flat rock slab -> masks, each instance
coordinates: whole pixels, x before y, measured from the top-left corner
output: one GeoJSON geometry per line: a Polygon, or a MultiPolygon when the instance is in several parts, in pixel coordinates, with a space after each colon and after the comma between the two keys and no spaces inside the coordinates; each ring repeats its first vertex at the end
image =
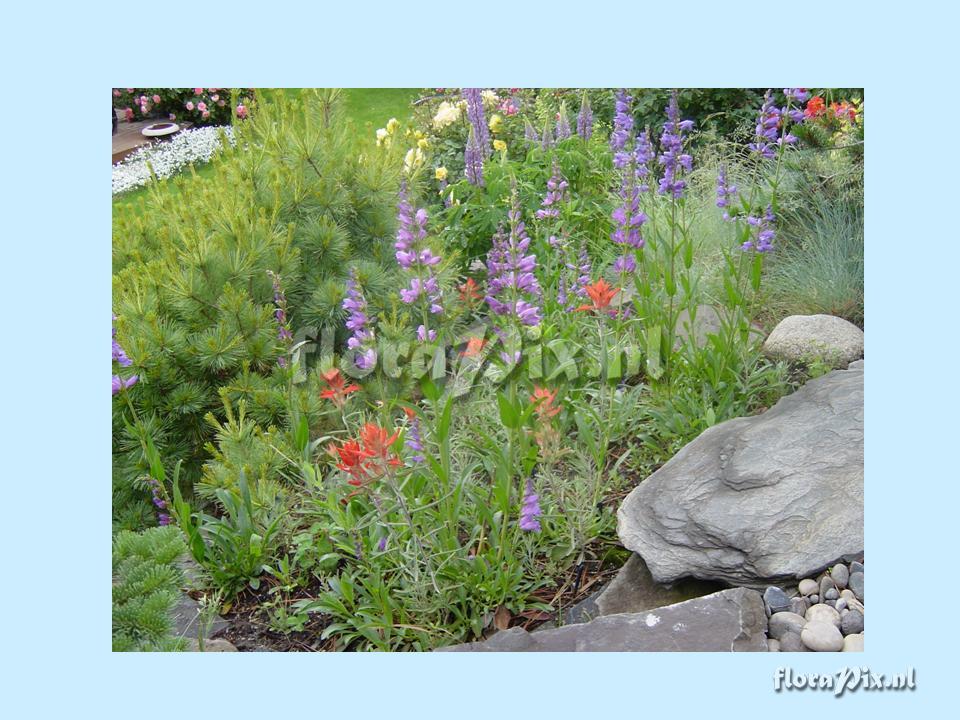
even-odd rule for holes
{"type": "Polygon", "coordinates": [[[767,651],[766,620],[762,599],[758,592],[744,588],[732,588],[699,598],[643,612],[617,614],[601,617],[585,623],[531,633],[519,628],[502,631],[485,641],[440,648],[439,651],[495,652],[499,651],[538,652],[622,652],[627,651],[650,652],[722,652],[767,651]]]}
{"type": "Polygon", "coordinates": [[[845,319],[829,315],[819,314],[815,315],[797,315],[784,318],[773,330],[764,343],[763,352],[770,358],[801,364],[808,364],[813,361],[825,362],[834,367],[844,367],[864,355],[864,334],[862,330],[845,319]]]}
{"type": "Polygon", "coordinates": [[[634,613],[678,603],[717,592],[725,588],[719,583],[689,578],[682,579],[671,585],[660,584],[654,580],[641,556],[634,553],[596,600],[597,615],[608,615],[620,613],[634,613]]]}
{"type": "Polygon", "coordinates": [[[863,556],[863,361],[811,381],[761,415],[727,421],[706,430],[627,496],[618,511],[618,534],[624,546],[642,555],[655,581],[668,584],[686,576],[760,588],[813,576],[837,562],[863,556]]]}

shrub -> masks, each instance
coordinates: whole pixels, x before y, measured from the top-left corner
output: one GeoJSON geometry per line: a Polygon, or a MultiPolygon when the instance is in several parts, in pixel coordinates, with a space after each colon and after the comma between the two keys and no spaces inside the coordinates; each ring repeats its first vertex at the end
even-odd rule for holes
{"type": "Polygon", "coordinates": [[[184,640],[172,636],[174,625],[171,614],[177,602],[183,575],[176,562],[187,550],[179,529],[170,526],[149,529],[141,533],[122,531],[115,536],[113,542],[113,651],[171,651],[184,649],[184,640]]]}
{"type": "Polygon", "coordinates": [[[246,118],[255,95],[252,88],[233,89],[223,88],[113,88],[113,107],[122,111],[128,121],[150,118],[175,121],[190,121],[197,125],[228,125],[234,117],[246,118]]]}

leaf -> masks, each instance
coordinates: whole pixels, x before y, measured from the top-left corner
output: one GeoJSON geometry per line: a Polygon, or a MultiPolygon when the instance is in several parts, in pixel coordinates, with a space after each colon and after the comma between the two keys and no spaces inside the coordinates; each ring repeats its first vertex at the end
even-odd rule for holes
{"type": "Polygon", "coordinates": [[[526,610],[519,613],[517,616],[536,621],[541,621],[552,620],[555,614],[538,610],[526,610]]]}
{"type": "Polygon", "coordinates": [[[662,370],[660,362],[661,328],[658,326],[651,326],[647,328],[647,345],[646,349],[647,359],[647,373],[654,379],[659,378],[662,374],[662,370]]]}
{"type": "Polygon", "coordinates": [[[512,616],[511,612],[504,606],[500,605],[494,613],[493,622],[494,627],[498,630],[506,630],[509,626],[512,616]]]}
{"type": "Polygon", "coordinates": [[[506,396],[503,392],[499,392],[497,396],[501,423],[508,429],[517,429],[519,426],[519,414],[511,401],[506,396]]]}

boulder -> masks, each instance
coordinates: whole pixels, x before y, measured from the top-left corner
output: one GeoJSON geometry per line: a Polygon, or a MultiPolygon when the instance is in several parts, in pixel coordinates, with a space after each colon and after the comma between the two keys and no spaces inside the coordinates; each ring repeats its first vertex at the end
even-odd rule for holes
{"type": "Polygon", "coordinates": [[[634,553],[595,601],[599,612],[595,615],[609,615],[619,613],[634,613],[677,603],[716,592],[725,588],[722,584],[690,578],[682,579],[671,585],[660,584],[653,580],[649,570],[641,557],[634,553]]]}
{"type": "Polygon", "coordinates": [[[769,358],[801,364],[809,364],[814,361],[824,362],[834,367],[844,367],[864,355],[864,334],[862,330],[846,320],[835,316],[818,314],[814,315],[795,315],[784,318],[774,329],[763,344],[763,351],[769,358]]]}
{"type": "Polygon", "coordinates": [[[758,592],[744,588],[732,588],[687,601],[638,613],[622,613],[605,616],[583,623],[529,633],[521,628],[513,628],[497,633],[487,640],[441,648],[440,651],[521,651],[525,652],[546,651],[568,652],[573,651],[632,651],[655,652],[692,651],[696,652],[745,651],[764,652],[768,650],[766,632],[767,623],[761,596],[758,592]]]}
{"type": "Polygon", "coordinates": [[[834,371],[811,381],[761,415],[730,420],[707,429],[628,495],[618,510],[618,533],[623,545],[642,556],[655,582],[670,583],[686,576],[760,588],[770,585],[784,585],[815,575],[839,561],[863,555],[863,362],[851,369],[834,371]]]}

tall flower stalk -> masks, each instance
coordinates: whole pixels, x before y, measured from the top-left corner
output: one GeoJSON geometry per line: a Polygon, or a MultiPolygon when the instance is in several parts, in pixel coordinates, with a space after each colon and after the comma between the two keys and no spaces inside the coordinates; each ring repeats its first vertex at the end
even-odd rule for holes
{"type": "Polygon", "coordinates": [[[582,139],[587,141],[591,138],[593,130],[593,113],[587,92],[584,91],[577,119],[577,133],[582,139]]]}
{"type": "Polygon", "coordinates": [[[272,271],[266,271],[272,280],[275,307],[274,316],[278,326],[278,338],[283,348],[283,353],[277,358],[277,363],[280,368],[286,368],[288,364],[287,355],[293,340],[293,336],[290,328],[287,310],[287,303],[280,276],[272,271]]]}
{"type": "Polygon", "coordinates": [[[347,284],[347,294],[341,306],[349,313],[346,323],[346,328],[352,333],[346,344],[353,353],[353,362],[359,370],[369,370],[375,366],[377,359],[377,352],[375,346],[375,336],[367,310],[367,303],[358,283],[355,270],[351,269],[347,284]]]}
{"type": "Polygon", "coordinates": [[[403,303],[409,305],[418,303],[421,311],[421,323],[417,330],[417,336],[420,341],[434,341],[437,336],[437,330],[430,328],[430,317],[443,313],[442,294],[435,272],[435,267],[442,259],[432,251],[427,242],[427,231],[428,213],[423,207],[415,211],[408,198],[405,182],[400,188],[398,200],[398,229],[394,246],[396,251],[395,256],[399,266],[411,276],[408,286],[400,290],[400,296],[403,303]]]}

